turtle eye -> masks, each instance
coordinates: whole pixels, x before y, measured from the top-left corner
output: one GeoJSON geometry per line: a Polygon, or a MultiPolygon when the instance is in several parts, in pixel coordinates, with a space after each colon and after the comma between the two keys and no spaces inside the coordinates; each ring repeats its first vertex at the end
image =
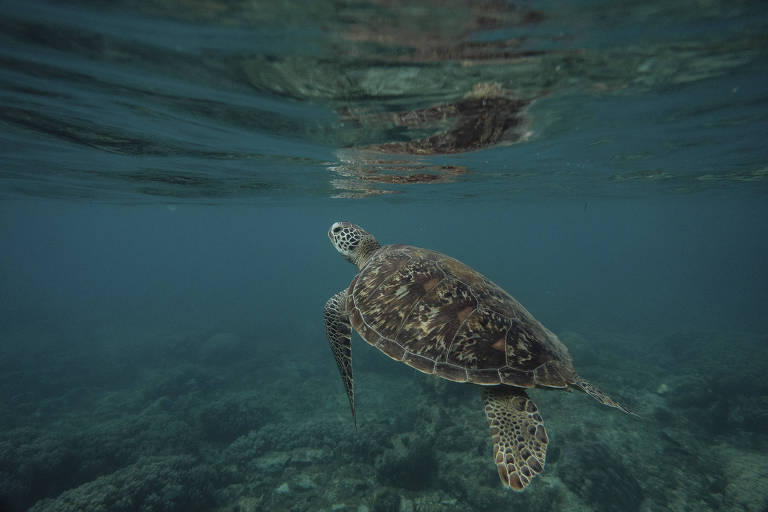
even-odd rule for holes
{"type": "Polygon", "coordinates": [[[341,231],[341,227],[339,226],[337,226],[332,229],[333,234],[334,233],[339,233],[341,231]]]}

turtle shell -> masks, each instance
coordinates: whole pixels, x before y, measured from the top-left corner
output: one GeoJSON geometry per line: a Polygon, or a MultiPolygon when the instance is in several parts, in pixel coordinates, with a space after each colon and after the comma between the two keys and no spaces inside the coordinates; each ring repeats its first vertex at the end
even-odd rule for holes
{"type": "Polygon", "coordinates": [[[459,261],[434,251],[405,245],[389,245],[381,248],[370,259],[350,284],[347,295],[351,324],[364,340],[396,360],[401,361],[425,373],[434,374],[453,381],[487,385],[506,384],[522,387],[564,387],[575,382],[577,378],[566,348],[555,335],[534,318],[523,306],[493,282],[459,261]]]}

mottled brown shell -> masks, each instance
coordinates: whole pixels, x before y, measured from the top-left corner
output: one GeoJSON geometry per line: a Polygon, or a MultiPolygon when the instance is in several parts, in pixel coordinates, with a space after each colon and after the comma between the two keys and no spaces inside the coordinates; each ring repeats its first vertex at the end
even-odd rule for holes
{"type": "Polygon", "coordinates": [[[426,373],[435,374],[453,381],[491,385],[501,383],[523,387],[564,387],[576,381],[576,375],[566,348],[557,337],[540,323],[518,302],[493,282],[457,260],[434,251],[403,245],[388,245],[377,251],[350,284],[348,291],[348,308],[352,325],[364,340],[393,358],[426,373]]]}

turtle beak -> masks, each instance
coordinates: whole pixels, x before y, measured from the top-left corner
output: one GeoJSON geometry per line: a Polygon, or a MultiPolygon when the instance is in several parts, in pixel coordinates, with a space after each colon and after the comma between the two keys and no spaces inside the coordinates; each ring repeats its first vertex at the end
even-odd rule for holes
{"type": "Polygon", "coordinates": [[[328,236],[331,241],[335,244],[335,239],[333,235],[333,230],[336,229],[340,228],[341,223],[340,222],[336,222],[331,225],[331,226],[328,231],[328,236]]]}

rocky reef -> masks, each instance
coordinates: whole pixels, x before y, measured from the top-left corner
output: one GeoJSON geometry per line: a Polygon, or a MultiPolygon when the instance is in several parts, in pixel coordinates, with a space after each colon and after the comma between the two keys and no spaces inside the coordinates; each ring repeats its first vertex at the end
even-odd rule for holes
{"type": "MultiPolygon", "coordinates": [[[[122,345],[96,339],[86,344],[74,344],[43,363],[2,377],[9,399],[3,402],[0,423],[0,511],[66,511],[305,511],[405,512],[509,509],[598,511],[707,510],[765,511],[768,499],[760,490],[768,477],[767,439],[768,389],[761,374],[768,356],[765,340],[748,333],[673,333],[645,342],[602,332],[587,339],[575,331],[562,334],[581,372],[638,413],[639,419],[603,407],[579,393],[532,391],[551,436],[545,471],[523,494],[506,491],[500,486],[491,455],[491,443],[477,388],[421,375],[355,340],[359,430],[353,426],[343,390],[321,332],[286,358],[280,347],[248,334],[194,332],[185,334],[145,334],[144,342],[122,345]]],[[[33,342],[29,354],[47,353],[33,342]]],[[[31,362],[16,353],[17,364],[31,362]]]]}

